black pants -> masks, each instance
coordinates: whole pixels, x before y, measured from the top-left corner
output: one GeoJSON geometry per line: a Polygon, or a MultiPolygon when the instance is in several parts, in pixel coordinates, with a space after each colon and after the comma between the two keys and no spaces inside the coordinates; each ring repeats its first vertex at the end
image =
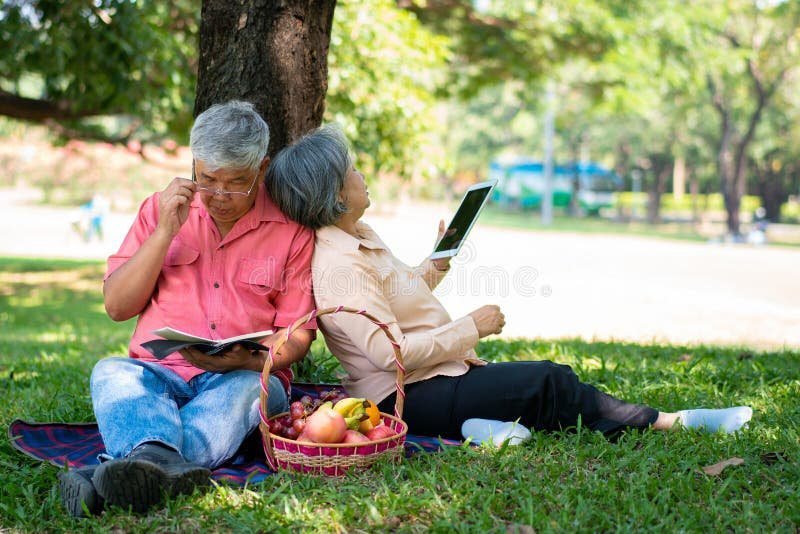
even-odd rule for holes
{"type": "MultiPolygon", "coordinates": [[[[626,428],[644,428],[655,422],[659,412],[651,407],[623,402],[587,384],[580,382],[570,367],[547,361],[494,363],[479,367],[472,367],[466,374],[456,377],[440,376],[407,385],[403,416],[408,425],[410,433],[456,439],[461,439],[461,425],[468,418],[482,418],[509,421],[519,420],[524,426],[538,430],[558,430],[576,426],[579,415],[583,426],[611,436],[626,428]]],[[[393,414],[395,398],[394,393],[379,404],[380,411],[393,414]]]]}

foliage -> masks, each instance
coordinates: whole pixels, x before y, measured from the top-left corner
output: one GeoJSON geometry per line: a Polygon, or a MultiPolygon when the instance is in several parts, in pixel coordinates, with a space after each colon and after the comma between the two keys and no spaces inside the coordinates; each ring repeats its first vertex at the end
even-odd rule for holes
{"type": "Polygon", "coordinates": [[[389,0],[374,0],[367,2],[345,0],[337,2],[329,56],[329,85],[327,99],[326,120],[340,123],[350,140],[363,172],[370,180],[381,172],[395,172],[406,175],[421,174],[429,176],[440,164],[441,156],[433,147],[432,135],[438,129],[435,117],[435,91],[441,79],[448,51],[448,39],[431,34],[411,13],[399,9],[389,0]]]}
{"type": "MultiPolygon", "coordinates": [[[[578,340],[517,340],[483,341],[478,350],[483,357],[498,361],[549,359],[571,365],[583,379],[612,394],[672,410],[688,406],[724,406],[734,403],[752,404],[756,414],[750,429],[733,436],[694,433],[629,432],[614,443],[580,428],[577,433],[536,434],[528,444],[503,450],[457,447],[435,454],[418,454],[396,466],[387,464],[339,480],[282,474],[246,488],[218,486],[205,493],[169,500],[165,509],[140,517],[113,509],[96,518],[74,521],[63,512],[56,487],[56,468],[33,461],[13,449],[7,440],[0,444],[0,487],[0,528],[17,531],[256,531],[453,530],[485,531],[534,529],[539,530],[751,530],[754,524],[765,530],[792,530],[800,520],[798,445],[800,438],[800,353],[789,351],[761,353],[744,348],[695,347],[589,342],[578,340]],[[716,477],[702,474],[701,467],[735,456],[745,461],[716,477]]],[[[0,267],[0,385],[5,401],[0,416],[3,426],[18,417],[38,421],[85,421],[93,419],[87,383],[92,366],[100,357],[123,352],[134,323],[112,323],[103,313],[100,293],[101,263],[1,258],[0,267]]],[[[318,346],[320,358],[330,357],[318,346]]]]}
{"type": "Polygon", "coordinates": [[[170,134],[184,141],[191,118],[195,72],[196,41],[199,21],[199,3],[194,0],[183,0],[130,2],[126,0],[101,0],[90,2],[63,2],[55,0],[13,0],[0,6],[0,88],[30,98],[65,104],[70,112],[89,115],[117,115],[123,118],[119,121],[62,121],[66,136],[85,134],[114,136],[134,130],[139,123],[144,129],[137,137],[170,134]]]}

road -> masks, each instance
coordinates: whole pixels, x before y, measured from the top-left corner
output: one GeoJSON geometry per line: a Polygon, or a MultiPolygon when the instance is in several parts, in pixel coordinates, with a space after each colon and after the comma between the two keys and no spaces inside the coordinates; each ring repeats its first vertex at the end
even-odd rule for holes
{"type": "MultiPolygon", "coordinates": [[[[741,345],[759,349],[800,348],[800,250],[793,249],[685,242],[628,236],[526,231],[487,227],[478,223],[462,253],[454,260],[451,272],[436,292],[455,319],[486,303],[499,304],[508,317],[503,337],[578,337],[586,339],[703,344],[741,345]]],[[[84,258],[104,258],[116,250],[135,214],[113,214],[107,219],[104,242],[85,243],[70,229],[77,210],[35,205],[36,195],[28,190],[0,189],[0,223],[5,231],[0,236],[0,255],[84,258]]],[[[381,213],[369,212],[365,217],[400,259],[416,265],[432,248],[438,219],[450,216],[444,208],[427,205],[398,204],[381,213]]]]}

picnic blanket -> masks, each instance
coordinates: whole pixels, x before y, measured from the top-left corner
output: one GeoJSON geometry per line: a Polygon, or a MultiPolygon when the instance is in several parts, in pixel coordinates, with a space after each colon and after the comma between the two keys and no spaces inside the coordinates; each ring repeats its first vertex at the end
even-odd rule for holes
{"type": "MultiPolygon", "coordinates": [[[[53,464],[59,467],[78,467],[100,463],[97,456],[104,451],[104,446],[96,423],[39,423],[16,420],[11,423],[8,433],[12,446],[21,452],[35,459],[53,464]]],[[[223,465],[213,470],[212,478],[216,480],[242,486],[260,482],[273,473],[266,463],[261,442],[260,434],[256,431],[243,443],[236,455],[223,465]]],[[[407,434],[405,446],[407,456],[418,451],[432,452],[449,445],[460,445],[459,441],[407,434]]],[[[296,400],[305,395],[318,397],[321,391],[341,388],[337,385],[293,383],[291,389],[291,400],[296,400]]]]}

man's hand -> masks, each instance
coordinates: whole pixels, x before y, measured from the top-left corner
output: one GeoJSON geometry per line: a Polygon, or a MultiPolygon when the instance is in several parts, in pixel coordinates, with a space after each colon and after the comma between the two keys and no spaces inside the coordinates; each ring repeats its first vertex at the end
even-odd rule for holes
{"type": "Polygon", "coordinates": [[[200,351],[190,348],[180,350],[181,355],[190,363],[195,366],[206,371],[221,373],[242,369],[247,370],[262,371],[266,355],[266,351],[251,351],[237,344],[226,352],[214,355],[207,355],[200,351]]]}
{"type": "Polygon", "coordinates": [[[175,177],[172,181],[161,193],[159,197],[159,214],[158,229],[170,238],[174,237],[188,218],[189,208],[196,190],[196,185],[189,179],[175,177]]]}
{"type": "Polygon", "coordinates": [[[486,305],[468,314],[472,317],[475,323],[480,338],[493,334],[500,334],[505,324],[505,319],[504,315],[500,310],[499,306],[493,305],[486,305]]]}

